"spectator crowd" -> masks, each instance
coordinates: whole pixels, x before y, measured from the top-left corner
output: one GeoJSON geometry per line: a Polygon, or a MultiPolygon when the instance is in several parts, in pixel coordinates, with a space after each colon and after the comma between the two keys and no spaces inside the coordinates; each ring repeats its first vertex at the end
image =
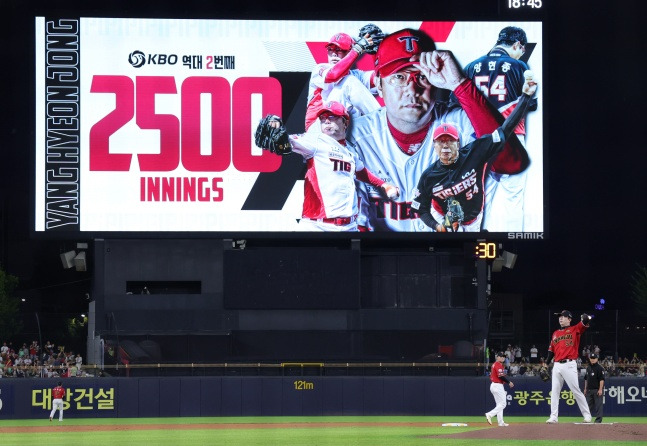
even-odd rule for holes
{"type": "Polygon", "coordinates": [[[82,356],[71,351],[66,352],[64,346],[57,346],[49,341],[41,348],[37,341],[33,341],[29,346],[25,342],[16,350],[12,342],[5,341],[0,348],[0,378],[20,378],[27,377],[58,378],[92,376],[83,371],[83,361],[82,356]]]}
{"type": "MultiPolygon", "coordinates": [[[[578,371],[583,378],[589,361],[588,358],[591,353],[597,354],[600,359],[599,362],[605,369],[609,376],[622,376],[645,377],[645,368],[647,361],[640,358],[638,354],[634,353],[630,360],[628,357],[619,357],[616,362],[612,355],[602,355],[600,347],[596,345],[588,345],[583,347],[580,355],[577,359],[578,371]]],[[[524,355],[521,346],[509,344],[504,350],[506,360],[504,364],[506,368],[509,376],[534,376],[538,375],[539,370],[544,362],[544,358],[538,354],[538,350],[534,344],[528,351],[529,355],[524,355]]],[[[491,352],[490,361],[494,360],[493,356],[494,352],[491,352]]]]}

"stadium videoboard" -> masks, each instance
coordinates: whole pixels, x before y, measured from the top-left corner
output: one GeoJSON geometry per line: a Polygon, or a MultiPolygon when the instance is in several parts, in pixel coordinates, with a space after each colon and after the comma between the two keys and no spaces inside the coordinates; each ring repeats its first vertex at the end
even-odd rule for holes
{"type": "MultiPolygon", "coordinates": [[[[542,21],[377,21],[373,20],[331,21],[165,19],[86,17],[35,17],[35,124],[34,233],[42,234],[95,236],[109,234],[206,234],[212,236],[303,236],[342,232],[357,237],[386,237],[397,234],[428,239],[502,237],[546,232],[544,155],[543,32],[542,21]],[[374,23],[389,36],[403,29],[419,30],[432,38],[438,51],[451,51],[457,67],[463,68],[491,52],[504,28],[517,27],[525,31],[526,42],[518,42],[516,59],[526,64],[524,71],[510,63],[497,64],[498,75],[490,78],[487,64],[471,65],[473,88],[506,117],[521,91],[512,92],[508,78],[530,69],[539,86],[519,136],[530,162],[521,173],[494,172],[497,151],[459,172],[456,182],[433,187],[432,216],[446,231],[424,224],[415,205],[422,173],[439,161],[432,134],[444,124],[456,129],[462,156],[470,142],[494,131],[452,104],[457,98],[441,87],[416,55],[403,70],[421,69],[429,78],[411,75],[396,86],[395,73],[383,68],[386,62],[404,61],[402,51],[419,51],[415,33],[391,40],[375,75],[377,53],[356,55],[334,82],[325,74],[354,50],[341,54],[332,64],[328,45],[341,32],[359,40],[359,29],[368,23],[374,23]],[[281,157],[255,145],[256,126],[267,113],[279,116],[292,140],[293,153],[281,157]],[[306,116],[319,98],[321,107],[334,100],[344,104],[349,116],[345,139],[330,138],[323,126],[330,118],[314,108],[315,122],[306,129],[306,116]],[[384,181],[397,187],[398,197],[388,197],[380,184],[384,181]],[[363,167],[378,179],[368,183],[357,178],[363,167]],[[360,86],[365,88],[358,97],[353,95],[360,86]],[[398,115],[398,109],[406,109],[407,116],[398,115]],[[448,207],[457,200],[459,209],[448,207]]],[[[477,110],[477,116],[497,113],[477,110]]]]}

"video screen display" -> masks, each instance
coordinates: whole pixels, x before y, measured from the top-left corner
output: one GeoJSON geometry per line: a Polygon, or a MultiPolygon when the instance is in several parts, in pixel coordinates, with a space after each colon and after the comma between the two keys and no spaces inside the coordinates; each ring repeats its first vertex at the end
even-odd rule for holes
{"type": "Polygon", "coordinates": [[[75,234],[166,233],[222,235],[246,234],[361,233],[367,238],[399,233],[445,238],[455,234],[477,238],[487,234],[541,234],[545,231],[543,65],[542,22],[410,21],[317,21],[35,17],[35,233],[75,234]]]}

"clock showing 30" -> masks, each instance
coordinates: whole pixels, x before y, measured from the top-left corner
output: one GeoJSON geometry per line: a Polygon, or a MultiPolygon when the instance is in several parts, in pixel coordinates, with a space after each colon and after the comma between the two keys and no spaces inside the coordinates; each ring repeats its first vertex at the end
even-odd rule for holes
{"type": "Polygon", "coordinates": [[[487,242],[481,241],[476,244],[474,248],[474,254],[475,258],[488,260],[497,258],[498,251],[498,247],[496,243],[491,242],[487,242]]]}

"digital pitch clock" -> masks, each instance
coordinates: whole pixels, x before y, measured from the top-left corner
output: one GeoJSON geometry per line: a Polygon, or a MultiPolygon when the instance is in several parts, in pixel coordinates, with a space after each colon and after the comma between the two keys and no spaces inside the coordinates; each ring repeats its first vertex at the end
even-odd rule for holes
{"type": "Polygon", "coordinates": [[[490,260],[497,258],[499,251],[498,246],[495,242],[479,241],[474,245],[473,254],[475,259],[490,260]]]}

